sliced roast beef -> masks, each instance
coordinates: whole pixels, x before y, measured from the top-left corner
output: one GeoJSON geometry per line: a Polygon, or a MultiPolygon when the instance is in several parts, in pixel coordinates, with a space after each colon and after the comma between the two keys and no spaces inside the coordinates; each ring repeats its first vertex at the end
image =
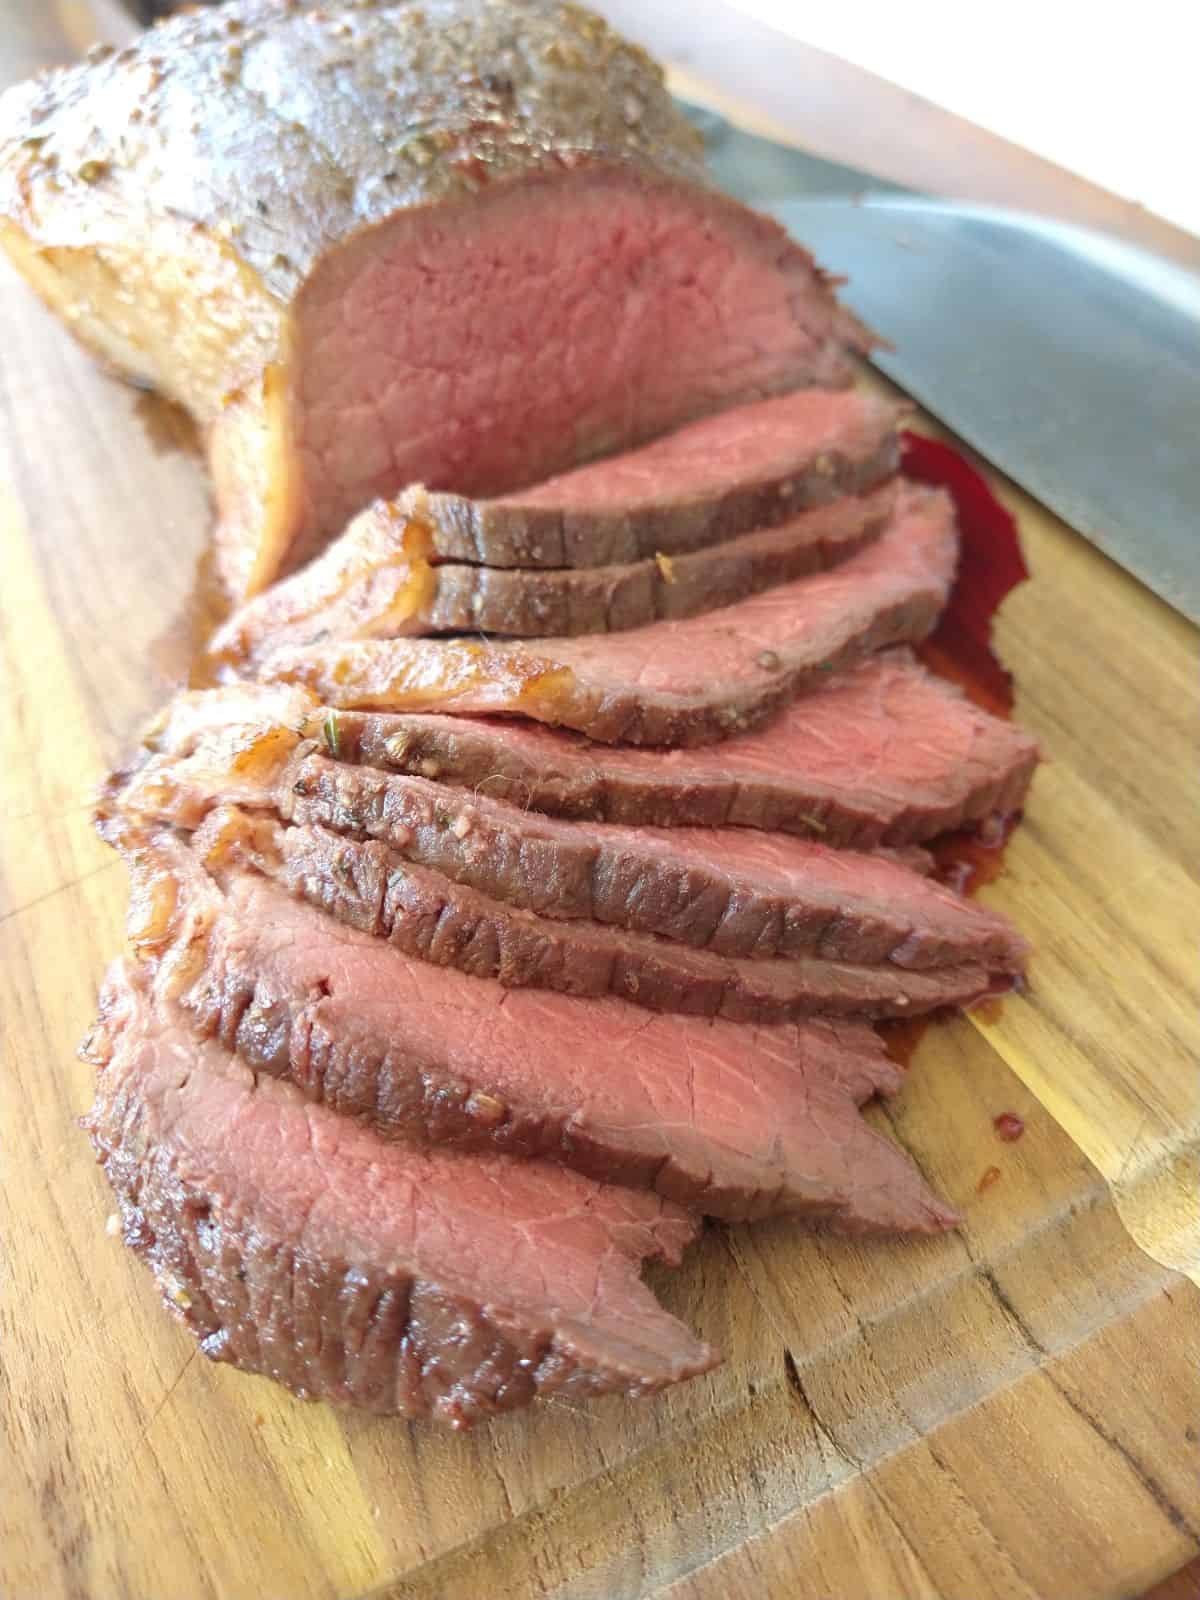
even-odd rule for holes
{"type": "Polygon", "coordinates": [[[518,994],[404,957],[378,939],[340,926],[259,877],[231,870],[232,851],[207,848],[207,859],[223,859],[223,891],[203,868],[197,853],[161,834],[132,849],[133,905],[155,910],[135,917],[132,930],[145,954],[149,920],[157,924],[153,958],[160,964],[160,991],[174,994],[201,1034],[216,1037],[254,1068],[288,1079],[335,1111],[367,1120],[389,1137],[555,1159],[595,1177],[644,1187],[726,1218],[795,1212],[846,1229],[935,1229],[952,1221],[899,1151],[870,1132],[854,1108],[877,1092],[895,1092],[903,1078],[869,1027],[824,1021],[761,1029],[666,1015],[649,1019],[618,1000],[571,1000],[558,995],[518,994]]]}
{"type": "Polygon", "coordinates": [[[655,624],[616,635],[536,642],[396,639],[284,648],[267,658],[260,675],[267,682],[305,685],[331,706],[358,709],[507,713],[574,728],[604,742],[669,745],[698,745],[757,725],[826,672],[852,663],[875,649],[924,638],[944,607],[954,575],[958,547],[952,507],[945,494],[906,486],[888,528],[866,550],[827,573],[789,583],[701,617],[655,624]]]}
{"type": "Polygon", "coordinates": [[[102,1070],[87,1127],[120,1205],[125,1241],[150,1264],[168,1306],[193,1332],[206,1356],[275,1378],[299,1394],[412,1417],[432,1415],[457,1427],[546,1395],[646,1394],[710,1368],[718,1358],[663,1309],[637,1276],[643,1258],[676,1262],[696,1231],[693,1219],[655,1194],[599,1184],[548,1163],[411,1148],[382,1141],[364,1125],[310,1102],[293,1086],[253,1072],[214,1041],[201,1042],[148,994],[144,972],[118,968],[110,977],[89,1054],[102,1070]]]}
{"type": "Polygon", "coordinates": [[[807,390],[729,410],[686,427],[637,450],[595,462],[513,495],[482,501],[417,488],[398,502],[403,514],[423,525],[436,558],[508,568],[587,568],[634,563],[659,556],[687,554],[756,529],[772,527],[842,495],[862,495],[899,469],[898,408],[860,391],[807,390]]]}
{"type": "Polygon", "coordinates": [[[515,636],[574,635],[623,631],[659,620],[692,617],[833,566],[852,557],[879,536],[891,512],[893,493],[885,487],[866,497],[847,497],[805,513],[777,527],[748,533],[715,547],[692,554],[587,570],[520,570],[430,562],[422,530],[392,503],[364,514],[310,566],[249,601],[222,628],[209,646],[213,660],[242,667],[286,645],[302,647],[326,639],[384,638],[476,630],[515,636]]]}
{"type": "Polygon", "coordinates": [[[580,920],[554,920],[490,897],[411,862],[377,842],[348,839],[320,826],[289,826],[224,805],[211,813],[194,836],[196,849],[207,861],[246,863],[349,926],[385,939],[407,956],[517,988],[537,988],[588,997],[616,995],[651,1011],[769,1023],[821,1015],[885,1020],[966,1005],[994,990],[997,983],[983,964],[968,961],[921,971],[804,957],[759,960],[731,958],[646,934],[580,920]]]}
{"type": "MultiPolygon", "coordinates": [[[[806,834],[838,847],[904,846],[1020,809],[1038,759],[1037,742],[1018,727],[981,710],[901,650],[882,653],[847,671],[826,675],[762,729],[684,753],[600,746],[577,735],[528,723],[432,714],[338,713],[337,732],[341,759],[443,780],[525,807],[565,817],[657,826],[740,826],[806,834]]],[[[318,735],[327,713],[313,710],[310,727],[318,735]]]]}
{"type": "Polygon", "coordinates": [[[416,482],[471,495],[495,495],[664,432],[700,415],[810,384],[846,384],[850,352],[870,342],[805,254],[777,226],[706,186],[700,139],[671,102],[658,67],[586,9],[552,0],[426,0],[422,5],[352,0],[229,0],[224,6],[161,23],[129,47],[11,90],[0,108],[0,233],[11,256],[40,293],[104,359],[185,404],[212,431],[212,460],[223,517],[220,561],[234,589],[249,593],[307,558],[365,504],[416,482]]]}
{"type": "Polygon", "coordinates": [[[889,858],[839,850],[791,836],[739,830],[631,828],[559,821],[427,780],[355,767],[312,753],[290,765],[274,801],[284,818],[382,840],[403,856],[492,896],[555,918],[582,918],[648,932],[727,955],[754,957],[814,955],[825,959],[891,963],[916,970],[975,960],[1009,972],[1023,963],[1025,943],[1002,918],[889,858]]]}
{"type": "Polygon", "coordinates": [[[810,835],[837,847],[903,846],[1020,809],[1038,759],[1037,742],[1015,725],[991,716],[968,701],[955,686],[925,670],[905,649],[881,653],[844,672],[824,674],[763,729],[691,751],[664,752],[598,745],[578,735],[522,722],[430,714],[331,712],[303,689],[245,684],[178,695],[146,734],[151,749],[186,755],[200,735],[222,725],[271,742],[266,730],[283,727],[317,738],[336,735],[339,759],[446,781],[549,814],[627,824],[748,827],[810,835]]]}
{"type": "Polygon", "coordinates": [[[130,814],[193,828],[213,807],[228,801],[273,810],[286,820],[382,841],[400,855],[499,900],[554,918],[591,920],[660,936],[728,956],[760,958],[804,956],[921,970],[970,962],[1004,974],[1021,970],[1026,944],[1005,920],[888,856],[838,850],[793,836],[741,829],[643,828],[561,821],[430,780],[341,762],[289,729],[276,729],[247,762],[247,735],[215,730],[197,739],[189,754],[153,756],[124,784],[118,803],[130,814]]]}

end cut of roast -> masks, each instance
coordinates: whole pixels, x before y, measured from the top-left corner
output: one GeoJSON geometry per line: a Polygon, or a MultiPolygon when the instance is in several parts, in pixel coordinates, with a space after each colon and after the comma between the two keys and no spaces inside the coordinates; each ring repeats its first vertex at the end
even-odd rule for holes
{"type": "Polygon", "coordinates": [[[666,432],[704,414],[805,386],[848,383],[851,353],[871,343],[808,257],[781,229],[707,186],[699,137],[672,104],[658,67],[586,9],[552,0],[450,0],[362,5],[346,0],[228,0],[228,4],[161,23],[130,46],[11,90],[0,106],[0,240],[34,287],[107,362],[187,406],[207,429],[220,509],[219,563],[234,591],[249,594],[308,558],[361,507],[411,485],[491,497],[666,432]]]}
{"type": "Polygon", "coordinates": [[[119,967],[109,978],[89,1052],[99,1067],[97,1097],[86,1125],[120,1205],[125,1240],[151,1265],[168,1307],[188,1325],[208,1357],[273,1377],[299,1394],[411,1417],[434,1416],[457,1427],[545,1396],[647,1395],[713,1366],[717,1356],[661,1307],[637,1274],[644,1258],[677,1262],[695,1233],[694,1219],[654,1194],[596,1183],[554,1165],[384,1143],[366,1126],[309,1101],[291,1084],[256,1074],[214,1041],[201,1041],[148,992],[144,974],[119,967]]]}
{"type": "Polygon", "coordinates": [[[392,639],[283,648],[268,657],[259,675],[264,681],[305,686],[330,706],[360,709],[504,713],[571,728],[603,742],[682,746],[706,743],[758,725],[822,675],[888,645],[919,641],[931,630],[947,600],[957,564],[957,537],[952,506],[945,493],[904,486],[889,524],[868,548],[831,571],[776,587],[745,601],[685,621],[661,622],[615,635],[530,641],[392,639]]]}

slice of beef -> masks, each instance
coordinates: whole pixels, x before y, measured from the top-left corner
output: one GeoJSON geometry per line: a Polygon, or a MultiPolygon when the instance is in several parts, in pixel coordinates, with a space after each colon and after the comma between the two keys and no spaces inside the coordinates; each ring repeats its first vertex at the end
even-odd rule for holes
{"type": "MultiPolygon", "coordinates": [[[[174,994],[201,1034],[217,1038],[257,1070],[286,1078],[332,1109],[367,1121],[389,1137],[554,1159],[595,1177],[646,1188],[724,1218],[794,1213],[846,1230],[937,1229],[953,1220],[898,1150],[869,1131],[854,1109],[877,1092],[894,1093],[904,1078],[869,1027],[825,1021],[765,1029],[639,1013],[617,1000],[570,1000],[558,995],[518,993],[404,958],[377,938],[349,931],[258,877],[223,868],[223,893],[187,846],[160,836],[131,851],[135,904],[157,906],[160,990],[174,994]]],[[[138,917],[134,931],[145,951],[146,918],[138,917]]]]}
{"type": "Polygon", "coordinates": [[[660,620],[695,616],[836,565],[854,556],[879,536],[889,517],[894,497],[886,486],[865,497],[846,497],[771,528],[748,533],[705,551],[618,566],[547,571],[431,563],[423,529],[393,503],[365,513],[313,564],[246,603],[212,639],[209,655],[222,666],[236,665],[241,671],[282,646],[302,647],[327,639],[385,638],[477,630],[513,636],[565,636],[622,631],[660,620]]]}
{"type": "Polygon", "coordinates": [[[417,488],[400,502],[408,515],[427,526],[432,549],[444,559],[515,568],[585,568],[624,564],[696,551],[755,529],[772,527],[843,495],[861,495],[895,473],[899,466],[898,408],[864,392],[807,390],[729,410],[690,425],[637,450],[595,462],[513,495],[482,501],[417,488]]]}
{"type": "Polygon", "coordinates": [[[125,1241],[149,1262],[169,1308],[192,1330],[206,1356],[273,1377],[298,1394],[416,1418],[430,1414],[458,1428],[544,1395],[646,1394],[710,1368],[718,1357],[661,1307],[637,1276],[643,1258],[677,1262],[696,1230],[687,1214],[653,1194],[599,1184],[551,1164],[413,1148],[383,1141],[358,1122],[307,1101],[294,1086],[254,1073],[215,1042],[201,1042],[147,993],[144,973],[118,968],[109,979],[89,1053],[101,1070],[87,1127],[120,1206],[125,1241]]]}
{"type": "Polygon", "coordinates": [[[886,855],[841,851],[796,836],[741,829],[641,828],[562,821],[434,781],[341,762],[287,728],[263,739],[253,766],[246,765],[247,734],[217,728],[198,738],[189,754],[154,755],[130,779],[118,778],[120,807],[132,815],[194,828],[215,805],[232,802],[275,811],[288,822],[323,825],[351,837],[378,839],[409,860],[498,899],[552,918],[591,920],[656,935],[728,956],[760,958],[806,956],[919,970],[972,962],[1004,974],[1021,970],[1026,944],[1006,920],[886,855]]]}
{"type": "Polygon", "coordinates": [[[658,67],[586,9],[554,0],[441,0],[363,5],[354,0],[232,0],[158,25],[128,47],[13,89],[0,107],[0,237],[33,286],[105,360],[186,405],[207,429],[222,518],[221,567],[234,589],[249,593],[308,558],[362,506],[416,482],[469,495],[495,495],[660,434],[699,416],[806,385],[847,384],[851,352],[871,342],[805,253],[777,226],[707,186],[699,137],[671,102],[658,67]]]}
{"type": "MultiPolygon", "coordinates": [[[[559,816],[635,825],[740,826],[809,835],[836,847],[904,846],[1021,809],[1038,759],[1037,742],[1021,729],[974,706],[955,686],[927,671],[905,650],[882,653],[845,672],[827,674],[762,729],[691,751],[664,752],[598,745],[577,735],[528,723],[432,714],[337,713],[340,759],[447,781],[517,805],[559,816]]],[[[317,737],[328,713],[314,709],[308,726],[317,737]]]]}
{"type": "Polygon", "coordinates": [[[824,1016],[888,1019],[970,1004],[998,987],[986,967],[975,961],[913,972],[886,963],[870,966],[810,957],[759,960],[731,958],[646,934],[584,921],[553,920],[497,900],[408,861],[378,842],[351,840],[318,826],[289,826],[224,805],[211,813],[194,836],[196,849],[207,861],[246,863],[345,924],[387,941],[406,956],[517,988],[539,988],[577,996],[618,996],[650,1011],[765,1023],[824,1016]]]}
{"type": "Polygon", "coordinates": [[[826,672],[854,662],[875,649],[923,639],[945,606],[958,558],[952,505],[944,493],[905,486],[890,525],[867,549],[830,572],[786,584],[702,617],[654,624],[617,635],[537,641],[413,640],[364,641],[282,649],[267,658],[259,676],[266,682],[305,685],[331,706],[358,709],[506,713],[576,729],[604,742],[662,745],[702,744],[758,725],[826,672]]]}

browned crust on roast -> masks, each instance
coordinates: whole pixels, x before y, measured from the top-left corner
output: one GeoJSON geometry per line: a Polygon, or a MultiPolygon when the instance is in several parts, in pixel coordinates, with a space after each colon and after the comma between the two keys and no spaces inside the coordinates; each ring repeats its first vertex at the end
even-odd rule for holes
{"type": "Polygon", "coordinates": [[[44,245],[70,248],[123,243],[136,219],[171,216],[223,240],[256,279],[266,307],[290,302],[331,246],[403,209],[472,198],[483,184],[566,170],[586,159],[614,159],[656,175],[703,182],[701,140],[669,101],[658,65],[581,8],[536,0],[499,7],[454,0],[362,5],[235,0],[230,5],[165,20],[119,52],[100,48],[79,66],[51,71],[10,91],[0,103],[0,209],[44,245]],[[282,73],[283,92],[274,100],[258,83],[269,70],[282,73]],[[622,109],[627,96],[637,97],[641,113],[627,124],[622,109]]]}
{"type": "MultiPolygon", "coordinates": [[[[833,296],[830,282],[781,227],[706,185],[700,137],[670,99],[657,64],[583,7],[552,0],[232,0],[160,23],[119,52],[100,47],[78,66],[48,72],[0,97],[0,241],[37,293],[107,365],[185,405],[207,430],[222,519],[216,546],[222,578],[240,596],[307,560],[374,491],[304,482],[312,328],[345,274],[362,274],[421,214],[471,211],[531,187],[565,208],[576,185],[611,185],[686,205],[778,279],[781,303],[796,301],[797,351],[760,388],[853,380],[852,352],[869,349],[873,337],[833,296]],[[811,314],[822,324],[811,364],[800,325],[811,314]]],[[[737,399],[762,398],[751,384],[748,391],[681,396],[677,414],[648,419],[638,437],[737,399]]],[[[545,470],[602,450],[605,439],[575,440],[568,428],[545,470]]],[[[515,468],[484,488],[504,489],[524,475],[515,468]]]]}
{"type": "Polygon", "coordinates": [[[552,572],[456,566],[434,568],[437,592],[427,610],[430,632],[482,631],[520,637],[569,636],[622,631],[659,621],[689,618],[736,602],[763,590],[826,570],[853,556],[877,538],[888,517],[888,505],[880,502],[838,528],[806,535],[782,528],[751,533],[709,550],[673,558],[665,556],[621,567],[552,572]]]}

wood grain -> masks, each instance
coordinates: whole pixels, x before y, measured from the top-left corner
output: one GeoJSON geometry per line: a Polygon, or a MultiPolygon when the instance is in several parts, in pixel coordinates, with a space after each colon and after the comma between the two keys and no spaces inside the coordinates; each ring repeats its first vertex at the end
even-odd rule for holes
{"type": "Polygon", "coordinates": [[[1200,1600],[1200,1559],[1197,1559],[1143,1595],[1142,1600],[1200,1600]]]}
{"type": "Polygon", "coordinates": [[[551,1404],[459,1437],[299,1404],[269,1384],[210,1366],[159,1308],[147,1274],[103,1227],[113,1205],[74,1120],[89,1104],[91,1072],[72,1053],[89,1022],[102,963],[119,948],[124,875],[88,828],[85,793],[180,674],[191,650],[192,593],[209,511],[199,466],[141,398],[101,376],[8,273],[0,274],[0,659],[9,737],[0,790],[0,1117],[9,1135],[0,1210],[9,1281],[1,1304],[0,1593],[93,1600],[402,1597],[829,1597],[845,1600],[1100,1600],[1142,1592],[1200,1553],[1200,1297],[1195,1176],[1200,1139],[1199,1024],[1187,947],[1200,915],[1191,868],[1186,734],[1195,631],[1008,484],[1035,579],[1006,603],[998,637],[1019,674],[1021,715],[1045,740],[1050,759],[991,901],[1016,915],[1037,945],[1031,993],[928,1034],[900,1103],[871,1113],[967,1215],[961,1235],[897,1244],[822,1240],[791,1225],[709,1230],[681,1272],[655,1278],[669,1306],[729,1352],[724,1368],[653,1403],[551,1404]],[[991,1118],[1010,1109],[1027,1119],[1019,1144],[997,1143],[991,1118]],[[980,1174],[994,1164],[1002,1179],[979,1194],[980,1174]]]}

